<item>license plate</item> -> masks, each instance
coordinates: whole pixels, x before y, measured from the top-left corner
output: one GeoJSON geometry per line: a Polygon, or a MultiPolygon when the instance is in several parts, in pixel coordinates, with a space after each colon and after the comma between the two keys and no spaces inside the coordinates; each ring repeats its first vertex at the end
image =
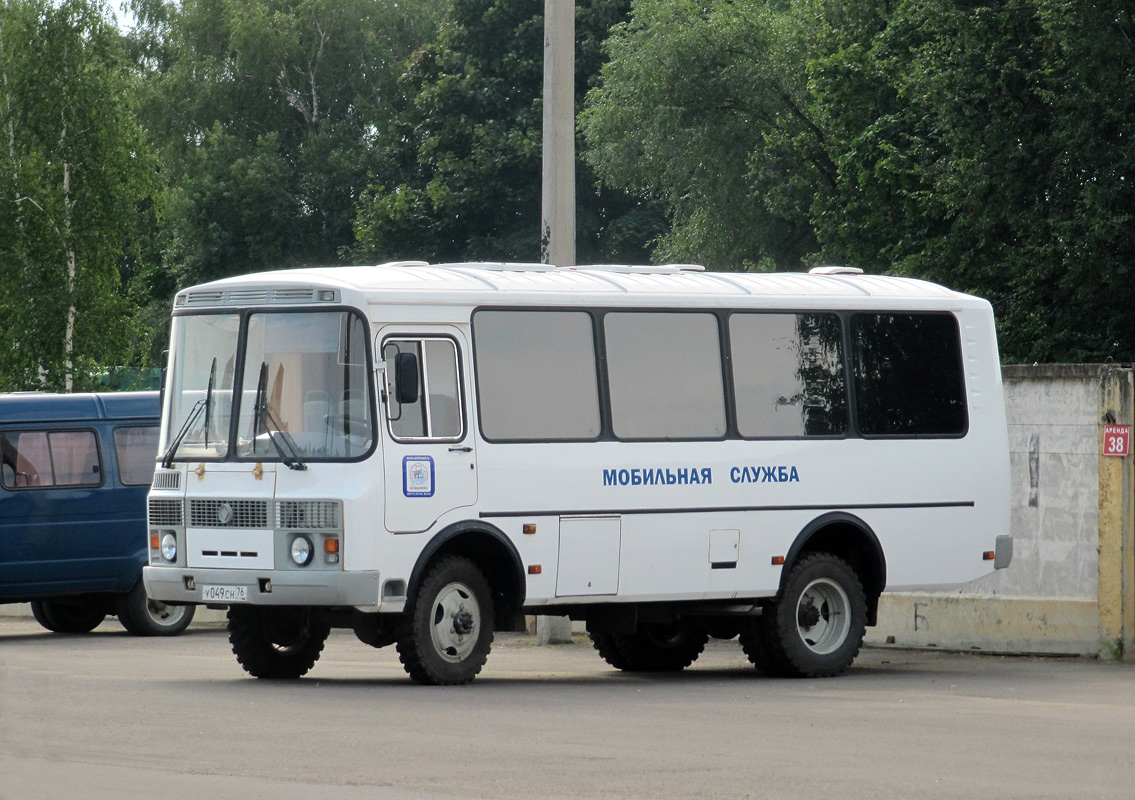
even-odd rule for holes
{"type": "Polygon", "coordinates": [[[202,596],[202,600],[206,602],[240,602],[247,601],[247,586],[201,585],[202,596]]]}

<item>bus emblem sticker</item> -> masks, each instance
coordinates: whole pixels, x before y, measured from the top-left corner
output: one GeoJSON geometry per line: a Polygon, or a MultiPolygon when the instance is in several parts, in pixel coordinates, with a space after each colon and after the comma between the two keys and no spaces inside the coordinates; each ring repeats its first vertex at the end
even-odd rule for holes
{"type": "Polygon", "coordinates": [[[403,487],[404,495],[408,497],[432,497],[434,493],[434,462],[432,456],[406,456],[403,460],[403,487]]]}

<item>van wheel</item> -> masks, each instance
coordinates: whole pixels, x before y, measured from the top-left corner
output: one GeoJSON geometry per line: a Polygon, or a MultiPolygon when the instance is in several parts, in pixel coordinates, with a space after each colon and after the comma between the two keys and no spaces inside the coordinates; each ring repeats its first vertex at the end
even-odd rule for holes
{"type": "Polygon", "coordinates": [[[397,648],[403,666],[414,681],[429,685],[453,685],[471,682],[486,663],[493,639],[493,609],[489,586],[480,569],[467,558],[450,555],[429,568],[407,610],[405,621],[398,635],[397,648]]]}
{"type": "Polygon", "coordinates": [[[612,666],[625,671],[644,672],[679,671],[693,663],[701,654],[709,637],[708,633],[699,628],[686,625],[656,623],[640,625],[634,634],[606,634],[603,649],[593,637],[596,648],[612,666]],[[612,644],[615,652],[611,652],[612,644]]]}
{"type": "Polygon", "coordinates": [[[759,643],[764,649],[756,659],[757,649],[750,656],[756,665],[773,673],[793,677],[830,677],[844,672],[857,656],[865,634],[866,602],[861,582],[847,561],[828,553],[814,553],[800,560],[790,572],[785,582],[783,594],[760,621],[763,632],[759,643]],[[759,662],[767,658],[764,668],[759,662]]]}
{"type": "Polygon", "coordinates": [[[195,611],[195,606],[178,606],[170,605],[151,599],[146,595],[143,583],[140,579],[129,592],[119,597],[117,603],[117,613],[119,621],[126,630],[132,634],[142,636],[173,636],[182,633],[192,621],[195,611]]]}
{"type": "Polygon", "coordinates": [[[52,601],[32,601],[31,606],[34,618],[45,628],[53,632],[66,633],[87,633],[93,630],[105,619],[107,612],[102,602],[97,600],[92,603],[89,599],[78,597],[74,602],[52,601]]]}
{"type": "Polygon", "coordinates": [[[319,658],[331,627],[305,607],[278,607],[230,606],[228,613],[229,640],[234,654],[245,671],[257,678],[272,679],[296,679],[307,673],[319,658]]]}

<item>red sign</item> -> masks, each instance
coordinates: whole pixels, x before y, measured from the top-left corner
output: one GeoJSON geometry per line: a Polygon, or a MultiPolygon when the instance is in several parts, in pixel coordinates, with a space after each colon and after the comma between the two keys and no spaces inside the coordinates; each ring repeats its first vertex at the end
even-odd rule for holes
{"type": "Polygon", "coordinates": [[[1104,430],[1103,448],[1102,452],[1104,456],[1119,457],[1126,457],[1130,452],[1130,425],[1105,425],[1104,430]]]}

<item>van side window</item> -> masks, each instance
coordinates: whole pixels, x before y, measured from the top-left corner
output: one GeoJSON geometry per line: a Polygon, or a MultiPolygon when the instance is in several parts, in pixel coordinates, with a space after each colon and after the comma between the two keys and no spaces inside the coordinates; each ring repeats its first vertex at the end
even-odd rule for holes
{"type": "Polygon", "coordinates": [[[746,438],[842,435],[846,433],[848,412],[840,319],[834,314],[737,313],[729,318],[733,380],[739,433],[746,438]]]}
{"type": "Polygon", "coordinates": [[[91,431],[20,431],[0,434],[0,450],[3,454],[2,482],[5,488],[26,488],[64,486],[93,486],[102,483],[102,472],[95,433],[91,431]]]}
{"type": "Polygon", "coordinates": [[[963,373],[958,325],[954,316],[946,313],[859,313],[851,317],[851,340],[856,407],[859,432],[866,436],[963,436],[968,428],[965,381],[963,373]]]}
{"type": "Polygon", "coordinates": [[[481,310],[474,315],[473,326],[480,424],[485,438],[491,441],[585,441],[599,438],[601,423],[593,321],[590,314],[582,311],[539,310],[481,310]]]}
{"type": "Polygon", "coordinates": [[[420,339],[388,339],[383,346],[383,357],[391,366],[388,370],[388,402],[390,406],[389,423],[392,437],[399,440],[432,439],[460,439],[464,432],[460,383],[456,344],[453,340],[444,338],[424,338],[420,339]],[[417,363],[418,396],[416,402],[400,404],[391,381],[394,361],[399,354],[413,354],[417,363]]]}
{"type": "Polygon", "coordinates": [[[158,426],[134,426],[115,428],[114,433],[118,471],[122,483],[128,485],[149,485],[152,481],[156,463],[158,432],[158,426]]]}
{"type": "Polygon", "coordinates": [[[720,342],[717,317],[711,313],[611,312],[604,316],[613,431],[619,439],[682,439],[722,437],[727,433],[720,342]]]}

